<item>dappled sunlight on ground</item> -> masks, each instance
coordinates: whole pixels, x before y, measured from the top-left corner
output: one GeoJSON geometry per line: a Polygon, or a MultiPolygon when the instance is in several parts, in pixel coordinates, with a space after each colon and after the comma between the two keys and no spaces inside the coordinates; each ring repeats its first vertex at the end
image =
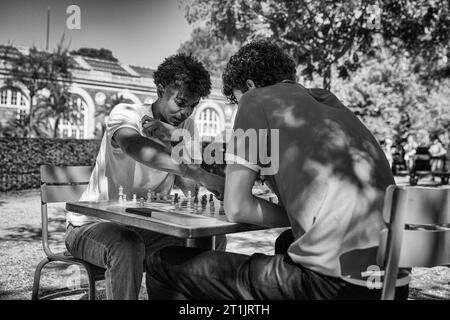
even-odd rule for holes
{"type": "MultiPolygon", "coordinates": [[[[31,299],[31,294],[34,271],[39,261],[45,257],[42,247],[41,238],[40,194],[38,190],[0,194],[0,300],[9,299],[31,299]]],[[[437,267],[435,268],[417,268],[413,270],[410,294],[411,299],[450,299],[450,267],[437,267]]],[[[83,270],[74,268],[62,263],[50,263],[44,268],[41,283],[41,294],[52,293],[55,299],[87,299],[87,293],[81,293],[68,295],[63,291],[74,285],[72,276],[77,272],[81,273],[81,286],[87,285],[87,279],[83,270]]],[[[284,229],[269,229],[228,235],[228,246],[227,251],[248,254],[259,252],[267,254],[274,254],[274,242],[276,238],[284,229]]],[[[64,204],[59,204],[49,207],[50,231],[50,247],[55,251],[65,250],[64,242],[65,220],[64,204]]],[[[99,281],[97,285],[97,298],[105,299],[104,281],[99,281]]],[[[147,299],[144,276],[140,299],[147,299]]],[[[402,184],[407,180],[401,178],[398,182],[402,184]]]]}

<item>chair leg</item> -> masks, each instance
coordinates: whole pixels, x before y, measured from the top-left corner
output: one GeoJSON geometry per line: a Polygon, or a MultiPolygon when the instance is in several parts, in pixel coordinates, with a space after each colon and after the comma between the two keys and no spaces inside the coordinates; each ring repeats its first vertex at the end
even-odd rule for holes
{"type": "Polygon", "coordinates": [[[87,265],[83,264],[83,265],[87,272],[88,277],[89,287],[88,299],[91,300],[96,300],[96,294],[95,281],[95,277],[94,273],[91,268],[87,265]]]}
{"type": "Polygon", "coordinates": [[[40,283],[41,272],[44,266],[51,261],[48,257],[47,257],[40,261],[40,262],[36,268],[34,277],[32,293],[32,300],[38,300],[39,285],[40,283]]]}

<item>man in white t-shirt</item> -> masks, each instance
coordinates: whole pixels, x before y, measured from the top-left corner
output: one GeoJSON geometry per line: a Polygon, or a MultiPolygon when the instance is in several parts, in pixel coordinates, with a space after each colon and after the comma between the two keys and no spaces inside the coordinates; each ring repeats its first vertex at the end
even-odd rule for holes
{"type": "MultiPolygon", "coordinates": [[[[194,146],[198,141],[194,121],[189,117],[200,100],[209,94],[211,87],[210,76],[201,63],[190,56],[179,54],[166,58],[154,73],[154,80],[157,87],[158,98],[152,105],[119,104],[113,108],[106,124],[106,129],[87,189],[81,197],[80,201],[117,200],[120,187],[127,196],[146,197],[148,192],[169,193],[175,184],[187,194],[189,190],[193,194],[198,186],[202,185],[219,196],[223,193],[224,179],[200,169],[201,157],[201,145],[194,146]],[[182,156],[193,161],[180,163],[171,157],[172,146],[177,143],[186,144],[185,152],[182,156]],[[192,140],[172,141],[173,134],[176,129],[185,129],[191,136],[192,140]]],[[[105,221],[75,213],[71,212],[67,213],[67,231],[65,237],[66,247],[72,255],[105,269],[107,299],[137,299],[140,291],[145,257],[155,250],[168,245],[183,245],[183,239],[105,221]]],[[[216,242],[217,249],[224,250],[226,245],[226,237],[217,237],[216,242]]],[[[147,292],[158,291],[147,282],[147,292]]]]}

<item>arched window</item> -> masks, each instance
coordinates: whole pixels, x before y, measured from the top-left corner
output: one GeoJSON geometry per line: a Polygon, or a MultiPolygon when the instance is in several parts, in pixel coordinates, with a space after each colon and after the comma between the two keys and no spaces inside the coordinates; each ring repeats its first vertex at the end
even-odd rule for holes
{"type": "Polygon", "coordinates": [[[29,108],[29,101],[27,97],[19,88],[13,87],[4,87],[0,89],[0,108],[4,108],[13,109],[17,112],[17,118],[20,119],[24,114],[28,112],[29,108]]]}
{"type": "Polygon", "coordinates": [[[69,138],[84,139],[86,138],[87,118],[87,105],[83,98],[77,94],[72,94],[69,100],[69,106],[72,111],[72,114],[70,118],[66,117],[62,119],[59,125],[60,138],[69,138]]]}
{"type": "Polygon", "coordinates": [[[220,132],[221,128],[220,118],[218,112],[212,108],[208,107],[203,110],[199,115],[197,122],[200,137],[213,137],[217,136],[220,132]]]}

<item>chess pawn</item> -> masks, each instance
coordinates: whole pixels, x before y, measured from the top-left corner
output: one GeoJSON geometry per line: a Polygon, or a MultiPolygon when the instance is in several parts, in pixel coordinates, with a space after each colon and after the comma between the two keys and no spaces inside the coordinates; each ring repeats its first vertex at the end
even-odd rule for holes
{"type": "Polygon", "coordinates": [[[133,200],[133,202],[137,202],[137,198],[136,194],[133,194],[132,202],[133,200]]]}
{"type": "Polygon", "coordinates": [[[161,196],[160,193],[156,193],[156,201],[160,201],[161,200],[161,196]]]}
{"type": "Polygon", "coordinates": [[[145,205],[144,204],[145,202],[143,197],[140,197],[139,204],[141,207],[145,205]]]}
{"type": "Polygon", "coordinates": [[[202,195],[201,202],[202,205],[206,205],[208,201],[207,199],[207,195],[202,195]]]}
{"type": "Polygon", "coordinates": [[[147,202],[150,203],[152,202],[152,195],[150,191],[150,189],[147,193],[147,202]]]}
{"type": "Polygon", "coordinates": [[[219,214],[221,215],[225,215],[224,207],[223,202],[224,201],[220,201],[219,214]]]}
{"type": "Polygon", "coordinates": [[[179,202],[179,197],[178,193],[175,193],[174,196],[174,201],[175,203],[179,202]]]}
{"type": "Polygon", "coordinates": [[[118,193],[118,197],[119,201],[122,201],[123,199],[123,186],[119,186],[118,191],[119,189],[118,193]]]}

